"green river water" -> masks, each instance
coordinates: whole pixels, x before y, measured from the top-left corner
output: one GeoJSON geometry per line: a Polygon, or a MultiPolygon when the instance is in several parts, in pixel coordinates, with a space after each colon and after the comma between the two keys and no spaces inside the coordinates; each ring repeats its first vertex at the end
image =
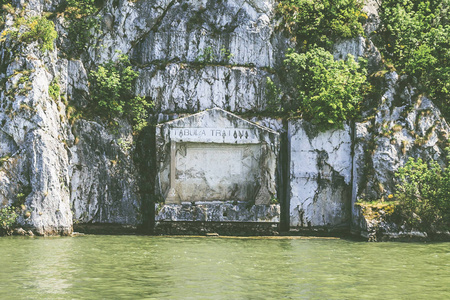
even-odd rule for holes
{"type": "Polygon", "coordinates": [[[0,299],[450,299],[450,243],[372,243],[335,239],[322,239],[318,238],[302,239],[226,238],[126,236],[81,236],[77,237],[41,238],[0,237],[0,299]]]}

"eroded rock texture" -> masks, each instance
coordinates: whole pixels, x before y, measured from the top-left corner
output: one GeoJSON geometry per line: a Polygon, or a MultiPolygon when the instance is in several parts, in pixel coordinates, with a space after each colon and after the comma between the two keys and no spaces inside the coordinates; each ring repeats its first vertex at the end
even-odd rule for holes
{"type": "MultiPolygon", "coordinates": [[[[149,194],[152,189],[142,189],[142,180],[155,166],[147,162],[136,163],[136,139],[127,120],[116,120],[119,127],[112,127],[96,116],[76,115],[73,108],[82,111],[88,107],[91,100],[87,75],[100,64],[118,58],[121,53],[129,55],[135,69],[141,72],[133,91],[155,102],[155,119],[168,120],[181,113],[193,113],[216,107],[245,115],[254,122],[267,106],[265,91],[267,76],[277,82],[285,50],[293,45],[289,38],[277,32],[273,0],[193,0],[180,2],[169,0],[116,1],[107,0],[96,16],[101,20],[100,31],[95,33],[81,57],[68,59],[72,45],[68,38],[67,23],[60,13],[53,16],[58,34],[55,50],[42,53],[37,42],[25,44],[7,37],[0,44],[0,206],[13,205],[23,208],[18,223],[40,234],[70,234],[73,222],[92,223],[112,223],[136,226],[144,220],[142,194],[149,194]],[[60,95],[52,99],[48,89],[57,82],[60,88],[60,95]]],[[[419,94],[394,72],[384,75],[381,97],[368,104],[371,108],[361,112],[363,117],[343,130],[318,133],[303,120],[291,120],[288,126],[270,117],[261,119],[263,124],[281,133],[287,132],[289,158],[278,168],[289,168],[288,176],[290,225],[294,227],[334,227],[353,225],[364,230],[368,226],[353,205],[357,200],[376,200],[386,198],[395,188],[394,173],[410,156],[437,159],[441,164],[450,128],[430,99],[419,94]]],[[[365,28],[366,36],[338,42],[334,48],[335,59],[343,59],[350,53],[357,57],[367,57],[370,71],[378,71],[381,65],[381,56],[369,37],[376,31],[379,22],[376,11],[377,1],[368,1],[365,10],[369,16],[365,28]]],[[[15,15],[23,11],[26,16],[39,16],[56,11],[63,1],[14,1],[15,15]]],[[[6,16],[3,32],[14,27],[13,12],[6,16]]],[[[149,146],[149,158],[157,151],[149,146]]],[[[277,189],[284,188],[283,182],[277,182],[277,189]]]]}
{"type": "Polygon", "coordinates": [[[352,157],[351,152],[352,143],[350,127],[346,125],[344,129],[325,132],[318,132],[307,122],[299,120],[289,122],[290,155],[290,225],[294,227],[344,227],[349,225],[351,218],[350,206],[352,157]]]}
{"type": "MultiPolygon", "coordinates": [[[[135,144],[130,125],[119,119],[119,128],[110,128],[103,120],[74,116],[74,109],[86,108],[91,100],[88,82],[88,73],[101,63],[117,58],[120,52],[129,55],[140,73],[135,92],[156,102],[157,111],[169,113],[184,111],[193,112],[216,106],[238,112],[263,109],[265,80],[269,73],[261,68],[272,68],[283,54],[278,50],[287,47],[274,32],[271,22],[274,1],[190,1],[183,3],[172,1],[106,1],[97,16],[101,19],[101,31],[93,35],[89,48],[80,60],[63,58],[71,44],[67,38],[67,24],[60,15],[54,20],[58,32],[57,49],[42,53],[37,42],[26,44],[7,39],[0,44],[1,64],[0,154],[2,159],[0,170],[0,200],[2,205],[25,205],[19,224],[31,228],[40,234],[67,234],[71,232],[73,222],[92,223],[113,223],[137,225],[143,220],[140,215],[141,203],[137,168],[133,159],[135,144]],[[60,96],[53,100],[49,94],[49,87],[56,82],[60,85],[60,96]]],[[[57,1],[32,1],[25,4],[13,1],[16,14],[23,10],[27,16],[39,16],[56,10],[61,3],[57,1]]],[[[7,18],[4,30],[12,28],[14,21],[11,13],[7,18]]]]}
{"type": "MultiPolygon", "coordinates": [[[[352,202],[361,201],[389,200],[389,195],[394,193],[396,184],[395,175],[396,170],[405,164],[409,157],[421,158],[425,161],[435,160],[443,166],[446,154],[445,149],[448,145],[450,128],[437,107],[425,96],[417,94],[414,88],[408,85],[402,84],[402,79],[394,72],[386,75],[386,88],[374,115],[362,122],[357,122],[355,126],[353,182],[353,193],[352,202]]],[[[364,231],[371,231],[371,225],[365,221],[357,206],[353,206],[354,224],[357,228],[361,227],[364,231]]]]}

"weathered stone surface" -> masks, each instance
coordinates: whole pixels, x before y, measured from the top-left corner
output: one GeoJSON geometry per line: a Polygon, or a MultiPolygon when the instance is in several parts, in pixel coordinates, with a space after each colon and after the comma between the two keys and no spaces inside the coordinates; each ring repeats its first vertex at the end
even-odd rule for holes
{"type": "Polygon", "coordinates": [[[133,149],[133,139],[131,133],[131,126],[122,122],[118,128],[119,132],[115,134],[109,133],[107,129],[96,122],[81,120],[76,122],[74,133],[80,141],[71,148],[70,173],[70,200],[72,206],[74,221],[84,223],[110,223],[136,225],[140,223],[140,199],[138,187],[138,174],[131,157],[133,149]]]}
{"type": "Polygon", "coordinates": [[[1,155],[4,161],[0,167],[0,205],[15,205],[23,208],[17,221],[23,228],[31,228],[39,235],[55,234],[69,234],[72,229],[72,214],[70,210],[68,186],[68,158],[66,146],[66,142],[70,140],[70,133],[64,119],[64,104],[58,99],[50,101],[48,91],[50,83],[57,74],[57,58],[55,52],[47,52],[44,56],[37,48],[37,42],[32,44],[19,46],[20,50],[17,54],[2,52],[2,64],[6,69],[6,73],[1,76],[7,80],[1,88],[0,99],[1,104],[0,115],[0,135],[1,155]]]}
{"type": "Polygon", "coordinates": [[[214,237],[221,235],[244,236],[262,236],[260,235],[269,236],[278,235],[280,230],[278,223],[264,222],[207,222],[197,221],[198,222],[187,221],[189,222],[181,221],[174,222],[170,221],[158,221],[155,225],[155,234],[174,235],[204,235],[214,237]]]}
{"type": "Polygon", "coordinates": [[[156,222],[163,221],[190,221],[223,222],[280,222],[280,208],[279,204],[267,205],[249,205],[245,202],[222,202],[197,202],[194,204],[189,203],[177,204],[156,204],[156,222]]]}
{"type": "Polygon", "coordinates": [[[193,62],[198,60],[207,50],[212,52],[215,56],[210,61],[242,65],[247,65],[251,64],[256,66],[273,67],[276,59],[274,56],[278,54],[274,49],[273,38],[273,26],[270,21],[270,14],[272,14],[273,1],[223,1],[219,2],[213,1],[197,1],[199,2],[176,3],[170,7],[162,17],[160,23],[153,27],[142,39],[137,45],[134,50],[138,52],[137,59],[140,64],[145,64],[157,61],[180,61],[193,62]],[[228,59],[223,51],[227,51],[234,55],[228,59]]]}
{"type": "Polygon", "coordinates": [[[360,57],[361,58],[367,59],[367,65],[369,72],[377,71],[382,63],[381,54],[375,46],[371,40],[367,40],[362,37],[355,37],[357,38],[347,39],[342,41],[338,43],[333,46],[333,55],[336,60],[344,59],[345,60],[350,53],[357,61],[360,57]]]}
{"type": "Polygon", "coordinates": [[[265,117],[257,116],[249,119],[250,121],[262,126],[269,128],[279,133],[286,132],[288,128],[284,128],[283,121],[281,118],[277,119],[269,117],[265,117]]]}
{"type": "Polygon", "coordinates": [[[157,178],[157,190],[166,203],[174,203],[204,201],[224,200],[258,202],[256,204],[268,204],[271,199],[276,197],[276,172],[279,143],[278,133],[238,117],[223,110],[217,108],[158,125],[156,134],[157,146],[157,159],[160,163],[157,178]]]}
{"type": "Polygon", "coordinates": [[[354,216],[359,223],[358,231],[353,232],[372,242],[387,241],[426,242],[427,241],[450,241],[450,231],[431,232],[429,233],[409,228],[404,224],[398,224],[398,221],[386,207],[389,205],[383,205],[377,206],[360,203],[354,207],[356,207],[356,213],[354,216]]]}
{"type": "Polygon", "coordinates": [[[181,112],[195,112],[218,107],[235,112],[262,111],[266,108],[265,90],[266,84],[266,79],[269,74],[265,71],[255,68],[216,66],[206,66],[199,69],[179,64],[168,64],[162,70],[155,66],[142,69],[135,89],[138,94],[144,95],[154,100],[159,110],[166,113],[181,112]]]}
{"type": "MultiPolygon", "coordinates": [[[[140,175],[133,160],[134,141],[129,124],[119,121],[121,127],[115,134],[105,126],[100,119],[69,122],[67,104],[82,109],[90,106],[88,72],[103,62],[116,59],[122,53],[130,55],[136,70],[142,71],[133,92],[156,102],[155,113],[162,113],[160,120],[169,121],[168,114],[196,112],[217,107],[238,113],[257,114],[266,109],[266,77],[278,80],[276,71],[282,65],[285,49],[292,46],[292,42],[275,30],[274,13],[275,1],[235,0],[214,1],[206,0],[179,2],[167,0],[144,0],[140,1],[106,1],[97,16],[101,21],[102,30],[96,33],[80,60],[62,58],[61,50],[71,45],[67,38],[67,24],[61,14],[54,18],[58,32],[57,49],[42,53],[37,42],[22,44],[10,39],[0,43],[0,191],[0,205],[26,206],[17,222],[27,230],[31,228],[38,234],[66,234],[71,232],[73,217],[77,222],[110,223],[134,227],[141,222],[138,182],[140,175]],[[50,84],[58,77],[62,99],[51,99],[48,92],[50,84]]],[[[290,146],[290,213],[292,226],[339,226],[347,223],[353,209],[353,225],[364,230],[371,226],[353,205],[358,200],[381,200],[393,193],[395,185],[394,173],[410,156],[437,160],[441,165],[450,128],[439,111],[428,98],[419,95],[395,73],[387,73],[385,91],[374,111],[362,111],[364,118],[355,124],[353,168],[350,174],[351,153],[349,129],[316,134],[313,128],[300,121],[291,121],[289,126],[290,146]],[[351,208],[347,190],[353,176],[351,208]]],[[[225,142],[228,148],[213,157],[202,147],[191,147],[199,141],[180,138],[175,142],[188,146],[175,148],[175,152],[198,151],[194,159],[178,156],[178,163],[184,163],[189,171],[201,161],[200,173],[208,171],[213,161],[222,159],[223,175],[219,172],[209,180],[241,186],[242,180],[228,181],[225,175],[241,169],[246,176],[247,188],[219,190],[218,194],[227,195],[223,200],[251,198],[258,205],[277,195],[276,169],[281,167],[273,146],[268,142],[259,153],[260,140],[249,132],[247,142],[234,146],[233,138],[212,136],[200,142],[214,148],[225,142]],[[245,164],[237,163],[237,155],[245,164]]],[[[367,58],[370,71],[378,70],[382,58],[370,38],[379,25],[376,1],[369,0],[364,9],[369,18],[364,26],[366,38],[345,39],[334,46],[335,59],[343,59],[349,54],[367,58]]],[[[18,9],[25,8],[25,16],[38,16],[55,11],[62,1],[13,1],[18,9]]],[[[280,133],[286,130],[280,120],[251,116],[251,120],[280,133]]],[[[230,210],[229,217],[254,220],[251,210],[230,210]]],[[[160,172],[159,193],[167,192],[169,171],[160,172]]],[[[182,211],[193,211],[195,206],[183,210],[174,205],[166,214],[180,220],[182,211]]],[[[5,31],[14,25],[14,17],[10,14],[5,17],[5,31]]],[[[157,143],[157,150],[168,153],[170,142],[157,143]]],[[[157,163],[168,167],[166,157],[157,163]]],[[[213,209],[219,221],[221,210],[213,209]]],[[[190,176],[189,172],[183,171],[178,176],[190,176]]],[[[202,188],[200,193],[207,194],[207,188],[202,188]]],[[[162,134],[170,138],[170,130],[162,134]]],[[[187,198],[195,197],[193,191],[187,198]]]]}
{"type": "Polygon", "coordinates": [[[434,159],[443,165],[444,152],[450,132],[450,128],[438,109],[429,99],[423,96],[416,95],[414,89],[408,86],[402,88],[399,84],[401,79],[395,72],[386,75],[387,87],[376,113],[375,117],[368,121],[356,123],[355,142],[354,188],[353,201],[360,200],[370,201],[384,199],[390,194],[394,193],[395,185],[394,176],[396,170],[406,162],[409,157],[421,157],[426,161],[434,159]]]}
{"type": "Polygon", "coordinates": [[[274,32],[274,25],[271,21],[275,1],[261,1],[229,0],[223,1],[190,1],[185,3],[169,1],[155,1],[148,0],[136,2],[124,1],[115,6],[107,5],[101,12],[104,17],[105,29],[102,34],[95,37],[97,41],[89,50],[90,61],[95,64],[118,58],[119,52],[129,54],[141,72],[135,93],[145,95],[155,101],[159,110],[167,113],[196,112],[215,107],[219,107],[235,112],[264,111],[266,101],[264,93],[268,73],[260,68],[272,68],[282,63],[285,49],[290,45],[289,40],[274,32]]]}
{"type": "Polygon", "coordinates": [[[62,83],[62,86],[65,86],[68,94],[73,103],[79,107],[86,107],[89,97],[88,78],[87,73],[81,61],[77,60],[68,60],[62,69],[60,79],[62,83]]]}
{"type": "Polygon", "coordinates": [[[398,232],[398,239],[404,239],[408,236],[417,236],[403,228],[395,228],[396,224],[384,221],[383,218],[374,219],[366,218],[361,212],[359,207],[354,205],[357,201],[387,201],[390,195],[395,193],[395,172],[406,163],[409,157],[421,158],[425,161],[436,160],[442,165],[444,164],[445,154],[450,128],[437,107],[427,98],[422,95],[417,95],[415,89],[408,85],[400,84],[403,79],[394,72],[385,75],[386,88],[378,106],[375,117],[355,124],[352,203],[353,211],[353,220],[352,224],[356,231],[360,231],[370,239],[394,239],[398,232]]]}
{"type": "Polygon", "coordinates": [[[346,125],[344,130],[334,130],[326,132],[316,132],[313,126],[302,120],[293,120],[289,122],[290,152],[290,225],[294,227],[309,227],[322,226],[329,227],[348,226],[351,218],[350,199],[351,195],[350,188],[352,162],[351,151],[351,129],[346,125]]]}
{"type": "MultiPolygon", "coordinates": [[[[6,70],[0,77],[6,80],[0,89],[0,177],[0,206],[12,205],[22,209],[17,221],[19,226],[41,235],[68,234],[72,233],[73,213],[78,221],[101,221],[136,224],[139,217],[138,211],[139,205],[130,152],[120,158],[127,162],[116,167],[100,151],[96,151],[99,147],[116,149],[121,148],[116,144],[112,147],[108,144],[111,139],[104,141],[101,137],[110,135],[104,127],[94,122],[97,126],[82,126],[84,121],[79,121],[77,130],[72,127],[66,114],[67,103],[65,99],[70,99],[69,104],[85,108],[88,98],[87,74],[81,61],[58,59],[57,51],[41,53],[36,42],[26,45],[22,44],[16,45],[16,52],[10,52],[12,41],[7,40],[1,47],[1,69],[6,70]],[[56,82],[59,86],[61,96],[51,100],[48,87],[56,82]],[[84,170],[78,170],[83,164],[88,167],[84,170]],[[96,137],[93,145],[86,145],[96,137]],[[71,132],[77,132],[77,139],[71,132]],[[126,195],[121,198],[117,195],[126,195]]],[[[119,137],[129,140],[131,133],[130,125],[126,125],[125,133],[119,137]]],[[[42,7],[30,12],[36,15],[41,12],[42,7]]]]}
{"type": "MultiPolygon", "coordinates": [[[[2,69],[0,79],[7,81],[0,91],[1,108],[0,113],[0,155],[2,162],[0,169],[0,200],[2,205],[18,204],[19,194],[25,194],[24,202],[32,212],[28,219],[21,217],[18,223],[35,228],[39,234],[68,233],[72,228],[72,215],[67,213],[70,205],[76,222],[111,222],[134,225],[140,222],[139,209],[140,205],[135,164],[132,160],[133,140],[129,126],[122,122],[119,134],[112,134],[99,120],[93,121],[80,120],[73,123],[66,114],[67,102],[63,99],[50,100],[48,90],[51,83],[57,77],[61,95],[69,101],[69,105],[81,109],[87,108],[90,100],[87,71],[101,63],[118,57],[119,52],[129,54],[143,70],[135,92],[147,96],[156,101],[159,111],[196,111],[217,106],[237,111],[264,110],[264,89],[267,72],[252,66],[271,67],[282,58],[282,53],[274,48],[284,49],[288,46],[274,31],[270,21],[274,1],[224,1],[217,7],[214,1],[195,1],[184,4],[171,1],[149,1],[134,1],[106,2],[97,17],[102,21],[102,32],[93,38],[87,53],[82,55],[82,60],[60,59],[58,50],[41,54],[37,42],[21,46],[17,55],[9,52],[13,41],[9,40],[1,44],[0,50],[2,69]],[[217,58],[196,66],[196,60],[210,46],[217,58]],[[173,63],[160,70],[155,70],[165,61],[184,62],[188,65],[173,63]],[[217,10],[221,10],[223,18],[217,18],[217,10]],[[174,82],[172,89],[166,82],[174,82]],[[56,188],[57,174],[60,187],[56,188]],[[197,16],[201,17],[199,22],[194,22],[197,16]],[[39,168],[32,170],[31,163],[39,168]],[[45,190],[47,185],[51,187],[51,191],[45,190]],[[126,141],[120,146],[118,140],[126,141]]],[[[31,1],[24,7],[26,16],[39,16],[56,8],[61,1],[31,1]]],[[[58,33],[57,45],[63,48],[71,46],[67,38],[67,25],[62,16],[54,19],[58,33]]],[[[274,177],[269,180],[270,187],[260,193],[273,195],[275,191],[274,177]]],[[[11,14],[6,17],[6,30],[15,23],[11,14]]],[[[74,113],[70,107],[67,112],[74,113]]]]}

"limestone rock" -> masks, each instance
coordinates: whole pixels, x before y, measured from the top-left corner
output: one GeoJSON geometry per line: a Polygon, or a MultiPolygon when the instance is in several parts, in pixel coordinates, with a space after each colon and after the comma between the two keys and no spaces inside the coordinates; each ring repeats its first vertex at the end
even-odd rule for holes
{"type": "MultiPolygon", "coordinates": [[[[198,219],[223,221],[230,220],[279,220],[279,207],[267,205],[268,195],[275,197],[281,185],[277,178],[283,168],[289,168],[290,204],[289,213],[293,227],[322,226],[332,228],[348,224],[353,213],[353,225],[361,229],[371,227],[353,204],[359,200],[380,200],[393,193],[395,186],[394,173],[410,156],[436,160],[442,164],[446,142],[449,137],[449,126],[433,103],[410,86],[395,72],[387,73],[384,79],[385,88],[373,111],[362,111],[363,118],[345,129],[319,133],[305,121],[291,120],[288,126],[279,120],[253,116],[264,112],[267,106],[265,92],[267,76],[278,82],[276,70],[282,66],[285,51],[293,42],[277,31],[274,16],[275,0],[198,0],[179,2],[168,0],[143,0],[139,1],[106,1],[96,16],[100,21],[101,30],[94,32],[87,51],[78,58],[67,58],[61,50],[71,44],[67,37],[67,23],[61,15],[53,17],[59,35],[56,44],[60,48],[42,54],[36,41],[26,45],[8,37],[0,46],[0,206],[12,205],[25,207],[18,220],[19,225],[38,234],[70,234],[73,221],[91,223],[116,223],[135,226],[142,222],[142,200],[139,179],[144,177],[133,159],[136,141],[126,120],[118,120],[119,129],[111,129],[99,118],[73,120],[70,116],[72,109],[87,109],[90,104],[88,73],[100,64],[118,58],[121,52],[130,56],[135,69],[141,72],[133,92],[155,102],[154,117],[158,122],[174,120],[184,113],[194,113],[215,107],[252,116],[250,120],[289,136],[289,166],[282,165],[278,159],[280,147],[267,142],[258,156],[249,146],[241,151],[249,165],[264,160],[259,166],[260,174],[248,173],[263,180],[262,188],[253,186],[251,198],[258,204],[250,208],[231,202],[222,207],[184,203],[165,207],[161,212],[161,219],[185,220],[189,214],[198,214],[198,219]],[[61,95],[52,100],[48,88],[56,82],[59,86],[61,95]]],[[[367,38],[344,39],[334,46],[335,59],[345,59],[348,53],[368,59],[369,71],[380,70],[381,56],[371,40],[379,24],[376,1],[369,0],[364,9],[368,16],[364,29],[367,38]]],[[[14,1],[17,14],[22,7],[27,17],[44,15],[56,11],[63,1],[14,1]]],[[[153,146],[147,152],[168,152],[169,143],[163,142],[153,146]]],[[[168,173],[161,172],[159,184],[166,191],[168,173]]],[[[5,17],[5,31],[14,25],[14,17],[10,14],[5,17]]]]}
{"type": "Polygon", "coordinates": [[[344,129],[324,132],[317,132],[308,122],[301,120],[293,120],[289,122],[290,154],[290,227],[328,227],[330,228],[349,225],[351,219],[350,206],[350,189],[352,164],[351,147],[351,130],[347,124],[344,129]]]}
{"type": "Polygon", "coordinates": [[[122,123],[118,126],[119,134],[112,134],[101,125],[93,121],[80,120],[74,124],[74,133],[80,141],[71,148],[70,171],[70,201],[72,206],[74,221],[84,223],[112,223],[134,225],[140,224],[140,200],[138,187],[137,172],[131,157],[133,149],[133,141],[131,133],[131,128],[128,124],[122,123]]]}
{"type": "Polygon", "coordinates": [[[210,202],[206,203],[197,203],[194,205],[190,203],[162,205],[156,205],[156,222],[165,221],[196,221],[219,222],[280,222],[280,208],[279,204],[267,205],[254,205],[250,206],[244,202],[239,203],[225,202],[210,202]]]}
{"type": "Polygon", "coordinates": [[[361,122],[356,124],[355,155],[355,161],[354,186],[358,188],[354,193],[354,202],[358,199],[370,201],[382,199],[387,199],[388,195],[394,193],[395,185],[394,176],[396,170],[406,162],[409,157],[421,157],[426,161],[433,159],[443,164],[444,149],[449,135],[450,128],[437,107],[427,98],[421,95],[416,95],[415,90],[408,86],[401,88],[399,84],[401,78],[395,73],[386,74],[387,87],[379,105],[375,117],[370,121],[361,122]],[[401,99],[401,104],[395,101],[396,97],[401,99]]]}
{"type": "Polygon", "coordinates": [[[265,86],[268,73],[259,69],[253,68],[214,66],[207,66],[200,69],[186,68],[181,64],[169,64],[163,70],[159,70],[155,67],[148,68],[141,70],[137,85],[136,92],[155,100],[158,110],[168,113],[181,112],[194,112],[216,107],[220,107],[236,112],[261,111],[265,109],[265,86]]]}

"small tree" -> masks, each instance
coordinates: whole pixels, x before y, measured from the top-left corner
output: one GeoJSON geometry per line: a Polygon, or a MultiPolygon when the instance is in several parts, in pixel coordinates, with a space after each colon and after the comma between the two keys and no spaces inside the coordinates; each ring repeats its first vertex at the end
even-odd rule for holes
{"type": "Polygon", "coordinates": [[[450,28],[449,24],[450,18],[450,0],[380,0],[379,14],[381,21],[379,32],[378,46],[386,60],[390,60],[394,64],[399,73],[405,73],[418,79],[420,89],[431,97],[444,113],[450,115],[450,28]]]}
{"type": "Polygon", "coordinates": [[[151,106],[144,97],[134,96],[132,93],[132,88],[139,74],[138,72],[134,71],[126,55],[121,55],[116,62],[111,61],[99,66],[97,70],[90,72],[90,89],[93,100],[97,107],[99,113],[110,119],[117,117],[125,117],[133,122],[133,131],[139,131],[146,125],[147,111],[151,106]]]}
{"type": "Polygon", "coordinates": [[[343,122],[354,117],[358,111],[360,102],[363,100],[366,89],[366,70],[361,63],[356,62],[353,56],[349,55],[346,60],[340,60],[336,61],[331,53],[321,48],[315,48],[305,53],[296,53],[291,49],[284,62],[288,71],[288,77],[294,85],[294,103],[293,108],[296,109],[296,114],[316,124],[323,130],[338,127],[343,127],[343,122]]]}
{"type": "Polygon", "coordinates": [[[448,228],[450,213],[450,170],[448,167],[442,168],[434,160],[427,164],[421,159],[416,159],[410,158],[404,167],[398,169],[396,176],[399,182],[396,186],[395,198],[399,201],[400,214],[409,226],[426,231],[432,231],[439,227],[448,228]]]}
{"type": "Polygon", "coordinates": [[[55,26],[53,22],[44,17],[36,17],[31,19],[28,23],[29,30],[22,35],[21,39],[24,41],[38,41],[40,45],[41,51],[45,51],[50,50],[51,52],[54,48],[53,45],[54,41],[57,37],[57,33],[55,29],[55,26]]]}
{"type": "Polygon", "coordinates": [[[283,19],[282,25],[292,36],[296,37],[298,44],[303,50],[310,49],[316,45],[328,48],[338,39],[355,37],[364,33],[362,23],[368,16],[362,12],[363,5],[363,1],[353,0],[280,0],[276,10],[277,15],[283,19]]]}
{"type": "Polygon", "coordinates": [[[69,22],[68,31],[68,37],[72,42],[74,47],[70,51],[72,54],[77,55],[86,50],[94,34],[100,32],[100,20],[95,15],[98,10],[95,4],[96,0],[67,0],[67,6],[65,10],[65,16],[69,22]]]}
{"type": "Polygon", "coordinates": [[[18,215],[14,207],[10,206],[6,206],[8,207],[1,208],[0,211],[0,235],[5,234],[14,224],[18,216],[18,215]]]}

